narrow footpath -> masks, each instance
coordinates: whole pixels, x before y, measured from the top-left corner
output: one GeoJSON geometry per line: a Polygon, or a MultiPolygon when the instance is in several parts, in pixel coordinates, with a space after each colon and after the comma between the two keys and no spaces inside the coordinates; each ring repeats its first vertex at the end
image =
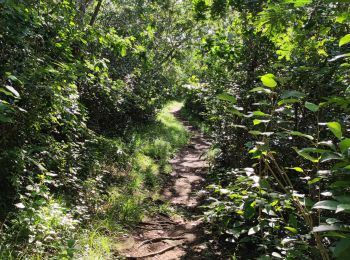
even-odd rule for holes
{"type": "Polygon", "coordinates": [[[142,223],[134,230],[132,239],[134,242],[131,248],[125,249],[122,253],[126,259],[159,259],[163,260],[178,259],[219,259],[219,256],[215,256],[216,252],[211,247],[208,236],[205,231],[204,224],[201,218],[201,210],[199,207],[203,198],[201,190],[205,184],[205,177],[208,172],[208,164],[206,160],[206,155],[210,145],[207,139],[179,116],[179,108],[172,111],[175,117],[182,122],[191,134],[191,138],[189,144],[179,151],[178,155],[170,161],[173,171],[170,176],[161,193],[162,200],[168,202],[180,212],[179,216],[172,218],[166,215],[158,215],[142,223]]]}

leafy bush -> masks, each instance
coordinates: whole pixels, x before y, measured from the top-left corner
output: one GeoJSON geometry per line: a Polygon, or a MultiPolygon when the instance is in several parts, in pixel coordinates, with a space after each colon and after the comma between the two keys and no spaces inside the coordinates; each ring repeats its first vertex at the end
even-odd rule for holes
{"type": "Polygon", "coordinates": [[[205,13],[197,18],[211,20],[210,30],[204,27],[197,58],[200,65],[190,81],[189,93],[185,107],[206,122],[215,141],[214,148],[219,149],[212,171],[212,183],[209,187],[210,201],[208,205],[207,218],[223,239],[236,245],[231,254],[239,258],[252,258],[269,259],[273,257],[290,259],[307,258],[330,259],[330,255],[338,259],[343,259],[349,246],[347,200],[349,196],[347,172],[349,163],[347,133],[349,128],[348,115],[349,110],[348,93],[348,57],[338,55],[346,52],[348,17],[343,3],[321,3],[310,1],[282,1],[274,3],[267,1],[224,1],[226,5],[220,5],[221,1],[213,1],[195,11],[205,13]],[[258,249],[247,256],[245,248],[254,247],[258,249]],[[218,18],[218,5],[222,18],[218,18]],[[198,83],[193,78],[201,79],[198,83]]]}

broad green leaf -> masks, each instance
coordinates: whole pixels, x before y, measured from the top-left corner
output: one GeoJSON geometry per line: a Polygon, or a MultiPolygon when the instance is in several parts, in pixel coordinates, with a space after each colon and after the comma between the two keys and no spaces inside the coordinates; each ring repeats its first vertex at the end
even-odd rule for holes
{"type": "Polygon", "coordinates": [[[340,39],[339,43],[339,47],[340,47],[350,42],[350,34],[348,34],[344,36],[340,39]]]}
{"type": "Polygon", "coordinates": [[[340,239],[336,244],[333,251],[333,255],[338,259],[340,260],[342,259],[346,259],[349,257],[350,247],[350,237],[345,237],[347,238],[340,239]]]}
{"type": "Polygon", "coordinates": [[[320,160],[321,163],[326,162],[332,160],[339,160],[344,158],[340,154],[333,152],[326,152],[322,154],[320,160]]]}
{"type": "Polygon", "coordinates": [[[236,115],[242,117],[243,115],[241,112],[236,109],[230,108],[228,109],[231,114],[236,115]]]}
{"type": "Polygon", "coordinates": [[[334,213],[343,212],[341,211],[346,211],[350,210],[350,204],[339,204],[338,206],[337,204],[336,212],[334,213]]]}
{"type": "Polygon", "coordinates": [[[300,132],[296,131],[292,131],[287,133],[290,133],[288,134],[295,136],[299,136],[304,137],[310,140],[314,140],[314,138],[310,135],[304,134],[300,132]]]}
{"type": "Polygon", "coordinates": [[[14,96],[19,97],[20,96],[18,92],[16,91],[18,90],[16,90],[11,86],[6,85],[5,88],[13,94],[14,96]]]}
{"type": "Polygon", "coordinates": [[[341,220],[334,218],[328,218],[327,220],[326,218],[326,223],[331,225],[337,223],[341,222],[341,220]]]}
{"type": "Polygon", "coordinates": [[[9,91],[4,88],[1,88],[0,86],[0,92],[1,92],[8,96],[14,97],[14,94],[13,93],[9,91]]]}
{"type": "Polygon", "coordinates": [[[308,180],[308,185],[311,185],[316,183],[320,181],[322,179],[318,177],[316,178],[314,178],[309,181],[308,180]]]}
{"type": "Polygon", "coordinates": [[[305,107],[309,110],[313,112],[317,112],[319,110],[319,106],[313,103],[309,102],[305,102],[305,107]]]}
{"type": "Polygon", "coordinates": [[[317,143],[319,145],[330,147],[331,149],[335,151],[336,149],[336,148],[332,141],[330,140],[326,141],[322,141],[317,143]]]}
{"type": "Polygon", "coordinates": [[[259,135],[263,132],[260,131],[252,130],[248,132],[251,134],[254,135],[259,135]]]}
{"type": "Polygon", "coordinates": [[[247,129],[247,127],[243,125],[238,125],[234,124],[236,125],[231,125],[232,127],[237,128],[247,129]]]}
{"type": "Polygon", "coordinates": [[[15,204],[16,207],[20,209],[24,209],[25,207],[26,206],[22,203],[19,203],[15,204]]]}
{"type": "Polygon", "coordinates": [[[234,104],[237,102],[237,99],[233,96],[229,94],[224,92],[224,93],[219,94],[216,96],[219,100],[226,101],[230,102],[234,104]]]}
{"type": "Polygon", "coordinates": [[[283,246],[295,241],[296,241],[296,239],[290,238],[286,238],[282,239],[281,243],[283,246]]]}
{"type": "Polygon", "coordinates": [[[350,147],[350,138],[346,138],[340,142],[339,145],[340,150],[342,153],[347,152],[350,147]]]}
{"type": "Polygon", "coordinates": [[[283,99],[279,101],[278,104],[279,106],[287,104],[291,104],[300,102],[300,100],[296,99],[283,99]]]}
{"type": "Polygon", "coordinates": [[[20,80],[15,76],[10,74],[10,75],[7,76],[9,80],[12,80],[10,81],[15,82],[19,84],[23,85],[22,81],[20,80]]]}
{"type": "Polygon", "coordinates": [[[319,158],[316,158],[310,155],[309,153],[310,152],[304,149],[298,150],[297,148],[293,147],[293,148],[299,155],[308,160],[315,163],[319,161],[319,158]]]}
{"type": "Polygon", "coordinates": [[[339,196],[338,196],[333,197],[342,204],[350,204],[350,196],[348,195],[341,195],[339,196]]]}
{"type": "Polygon", "coordinates": [[[124,44],[121,48],[120,53],[121,56],[124,57],[127,55],[127,48],[124,44]]]}
{"type": "Polygon", "coordinates": [[[270,115],[263,112],[259,110],[257,111],[253,111],[253,113],[251,113],[255,116],[261,116],[266,117],[270,116],[270,115]]]}
{"type": "Polygon", "coordinates": [[[252,89],[248,92],[263,92],[269,94],[273,92],[269,89],[261,87],[256,87],[252,89]]]}
{"type": "Polygon", "coordinates": [[[259,230],[260,232],[260,225],[257,225],[257,226],[250,228],[248,232],[248,235],[252,235],[258,232],[259,230]]]}
{"type": "Polygon", "coordinates": [[[275,88],[277,86],[277,82],[274,79],[274,75],[272,74],[267,74],[263,76],[262,75],[261,80],[264,86],[271,88],[275,88]]]}
{"type": "Polygon", "coordinates": [[[266,123],[270,122],[270,120],[266,120],[254,119],[253,122],[254,125],[258,125],[262,123],[266,123]]]}
{"type": "Polygon", "coordinates": [[[331,132],[339,139],[343,138],[342,137],[342,132],[341,125],[337,122],[328,122],[327,125],[331,132]]]}
{"type": "Polygon", "coordinates": [[[345,12],[341,13],[341,14],[337,16],[336,21],[338,23],[344,23],[348,20],[350,20],[350,16],[349,12],[345,12]]]}
{"type": "Polygon", "coordinates": [[[342,226],[336,225],[319,225],[321,226],[314,227],[312,231],[313,232],[319,232],[332,231],[345,230],[347,229],[340,227],[342,226]]]}
{"type": "Polygon", "coordinates": [[[262,132],[254,130],[249,131],[250,134],[255,135],[272,136],[271,135],[275,133],[273,132],[262,132]]]}
{"type": "Polygon", "coordinates": [[[286,168],[292,170],[302,173],[305,171],[300,167],[293,167],[289,168],[286,168]]]}
{"type": "Polygon", "coordinates": [[[320,201],[315,204],[312,208],[317,209],[323,209],[332,210],[336,210],[338,205],[339,205],[339,202],[332,200],[323,200],[325,201],[320,201]]]}
{"type": "Polygon", "coordinates": [[[253,202],[248,200],[248,201],[245,202],[244,207],[244,217],[248,219],[251,219],[255,214],[255,208],[253,206],[253,202]]]}
{"type": "Polygon", "coordinates": [[[297,98],[301,98],[305,97],[305,94],[301,92],[293,90],[289,91],[287,91],[282,94],[281,97],[283,99],[287,99],[292,97],[297,98]]]}
{"type": "Polygon", "coordinates": [[[329,60],[329,62],[332,62],[342,58],[345,58],[350,57],[350,53],[346,53],[344,54],[338,55],[329,60]]]}
{"type": "Polygon", "coordinates": [[[283,228],[285,228],[285,229],[295,234],[299,233],[298,232],[297,229],[292,227],[287,226],[283,228]]]}
{"type": "Polygon", "coordinates": [[[282,255],[280,253],[276,252],[272,252],[272,254],[271,255],[276,258],[283,259],[282,255]]]}

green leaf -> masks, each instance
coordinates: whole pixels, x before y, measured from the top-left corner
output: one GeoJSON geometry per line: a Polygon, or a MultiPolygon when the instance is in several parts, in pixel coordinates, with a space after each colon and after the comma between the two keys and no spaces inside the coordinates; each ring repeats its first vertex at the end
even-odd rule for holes
{"type": "Polygon", "coordinates": [[[243,125],[238,125],[234,124],[236,125],[230,125],[235,128],[247,129],[247,127],[243,125]]]}
{"type": "Polygon", "coordinates": [[[350,57],[350,53],[344,53],[346,54],[341,54],[336,56],[329,60],[329,62],[331,62],[335,61],[339,59],[350,57]]]}
{"type": "Polygon", "coordinates": [[[292,170],[302,173],[305,171],[300,167],[294,167],[290,168],[286,168],[292,170]]]}
{"type": "Polygon", "coordinates": [[[271,88],[275,88],[277,86],[277,82],[274,79],[274,75],[272,74],[267,74],[263,76],[261,76],[261,80],[264,86],[271,88]]]}
{"type": "Polygon", "coordinates": [[[320,181],[322,179],[318,177],[316,178],[314,178],[309,181],[308,180],[308,185],[311,185],[316,183],[320,181]]]}
{"type": "Polygon", "coordinates": [[[293,3],[295,7],[301,7],[306,5],[312,3],[312,0],[285,0],[285,3],[293,3]]]}
{"type": "Polygon", "coordinates": [[[5,88],[13,94],[14,96],[19,97],[20,96],[18,92],[11,86],[6,85],[5,88]]]}
{"type": "Polygon", "coordinates": [[[320,201],[315,204],[312,208],[317,209],[323,209],[332,210],[336,210],[338,205],[339,205],[339,202],[332,200],[323,200],[325,201],[320,201]]]}
{"type": "Polygon", "coordinates": [[[342,204],[350,204],[350,196],[346,195],[341,195],[339,196],[335,196],[334,198],[342,204]]]}
{"type": "Polygon", "coordinates": [[[319,232],[332,231],[345,230],[340,227],[341,226],[335,225],[319,225],[321,226],[314,227],[312,231],[313,232],[319,232]]]}
{"type": "Polygon", "coordinates": [[[289,91],[287,91],[282,94],[281,98],[283,99],[287,99],[292,97],[297,98],[301,98],[305,97],[305,94],[301,92],[293,90],[289,91]]]}
{"type": "Polygon", "coordinates": [[[269,89],[268,89],[261,87],[256,87],[252,89],[248,92],[263,92],[269,94],[273,92],[269,89]]]}
{"type": "Polygon", "coordinates": [[[124,44],[121,48],[120,53],[121,56],[124,57],[127,55],[127,48],[124,44]]]}
{"type": "Polygon", "coordinates": [[[258,232],[259,230],[260,232],[260,225],[257,225],[257,226],[250,228],[248,232],[248,235],[252,235],[258,232]]]}
{"type": "Polygon", "coordinates": [[[253,201],[249,201],[249,200],[245,202],[244,207],[244,217],[248,219],[251,219],[255,214],[255,208],[251,205],[253,205],[253,201]]]}
{"type": "Polygon", "coordinates": [[[339,145],[340,150],[342,153],[347,152],[350,147],[350,138],[346,138],[340,142],[339,145]]]}
{"type": "Polygon", "coordinates": [[[236,115],[242,117],[243,115],[239,110],[232,108],[228,108],[228,110],[231,114],[236,115]]]}
{"type": "Polygon", "coordinates": [[[266,123],[270,122],[270,120],[266,120],[254,119],[253,122],[254,125],[258,125],[262,123],[266,123]]]}
{"type": "Polygon", "coordinates": [[[16,207],[20,209],[24,209],[25,207],[26,206],[22,203],[19,203],[15,204],[16,207]]]}
{"type": "Polygon", "coordinates": [[[346,188],[350,187],[350,181],[346,180],[343,181],[339,180],[341,181],[336,181],[331,184],[330,187],[335,188],[346,188]]]}
{"type": "Polygon", "coordinates": [[[283,228],[285,228],[285,229],[295,234],[299,233],[298,232],[297,229],[292,227],[287,226],[283,228]]]}
{"type": "Polygon", "coordinates": [[[310,135],[305,134],[297,131],[292,131],[287,133],[290,133],[288,134],[295,136],[299,136],[304,137],[310,140],[314,140],[314,138],[310,135]]]}
{"type": "Polygon", "coordinates": [[[338,259],[347,259],[349,255],[350,249],[350,237],[346,237],[346,238],[341,239],[337,242],[333,251],[333,255],[338,259]]]}
{"type": "Polygon", "coordinates": [[[216,96],[219,100],[226,101],[230,102],[234,104],[237,102],[237,99],[233,96],[229,94],[224,92],[224,93],[219,94],[216,96]]]}
{"type": "Polygon", "coordinates": [[[313,112],[317,112],[319,110],[319,106],[313,103],[309,102],[305,102],[305,107],[309,110],[313,112]]]}
{"type": "Polygon", "coordinates": [[[263,132],[260,131],[252,130],[248,132],[251,134],[254,135],[259,135],[263,132]]]}
{"type": "Polygon", "coordinates": [[[11,75],[7,75],[8,79],[12,81],[13,82],[15,82],[19,84],[23,85],[22,81],[20,80],[15,76],[10,74],[11,75]]]}
{"type": "Polygon", "coordinates": [[[326,162],[332,160],[340,160],[344,158],[341,155],[341,154],[336,153],[332,152],[326,152],[322,154],[320,160],[321,163],[326,162]]]}
{"type": "Polygon", "coordinates": [[[334,213],[343,212],[341,211],[346,211],[350,210],[350,204],[339,204],[338,206],[337,204],[336,212],[334,213]]]}
{"type": "Polygon", "coordinates": [[[253,135],[257,135],[270,136],[275,133],[273,132],[262,132],[254,130],[250,130],[252,131],[247,132],[253,135]]]}
{"type": "Polygon", "coordinates": [[[270,115],[263,112],[259,110],[257,111],[253,111],[253,113],[251,113],[255,116],[261,116],[266,117],[270,116],[270,115]]]}
{"type": "Polygon", "coordinates": [[[339,43],[339,47],[340,47],[350,42],[350,34],[348,34],[344,36],[340,39],[339,43]]]}
{"type": "Polygon", "coordinates": [[[11,118],[0,114],[0,123],[12,123],[15,121],[11,118]]]}
{"type": "Polygon", "coordinates": [[[337,122],[328,122],[327,125],[330,131],[339,139],[343,138],[342,137],[342,132],[341,125],[337,122]]]}
{"type": "Polygon", "coordinates": [[[280,106],[286,104],[288,104],[297,103],[301,101],[297,99],[283,99],[279,101],[278,104],[280,106]]]}
{"type": "Polygon", "coordinates": [[[293,148],[299,155],[308,160],[315,163],[319,161],[319,158],[316,158],[310,155],[308,150],[303,149],[299,150],[297,148],[293,147],[293,148]]]}

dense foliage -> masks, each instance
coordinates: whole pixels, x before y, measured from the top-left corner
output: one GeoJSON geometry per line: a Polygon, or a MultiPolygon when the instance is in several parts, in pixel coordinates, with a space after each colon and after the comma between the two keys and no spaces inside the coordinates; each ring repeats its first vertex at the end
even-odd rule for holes
{"type": "Polygon", "coordinates": [[[185,114],[201,121],[213,139],[213,146],[210,154],[211,166],[205,217],[219,241],[236,259],[317,259],[345,259],[350,249],[350,177],[350,140],[349,35],[350,13],[348,0],[279,0],[273,1],[225,0],[0,0],[0,259],[10,259],[55,257],[59,259],[86,257],[108,259],[116,257],[115,240],[118,232],[140,221],[145,212],[168,210],[165,206],[154,205],[161,183],[161,173],[172,171],[166,160],[187,140],[186,131],[169,112],[169,106],[159,112],[169,99],[185,97],[185,114]]]}
{"type": "Polygon", "coordinates": [[[212,170],[212,182],[206,216],[220,231],[221,238],[234,246],[232,252],[238,258],[328,259],[332,257],[345,260],[350,249],[349,224],[350,203],[349,184],[349,107],[350,103],[349,80],[349,6],[347,1],[316,1],[306,0],[257,1],[193,0],[194,8],[202,27],[202,38],[194,55],[198,65],[192,79],[192,84],[188,86],[187,110],[202,118],[210,126],[215,143],[216,164],[212,170]]]}
{"type": "MultiPolygon", "coordinates": [[[[184,77],[175,58],[181,58],[184,48],[180,48],[188,39],[187,31],[191,29],[191,20],[180,19],[187,11],[175,1],[110,1],[96,0],[58,1],[6,0],[0,2],[0,110],[0,214],[0,258],[55,254],[61,253],[71,255],[73,251],[66,249],[73,247],[75,230],[95,215],[101,204],[109,186],[129,187],[130,197],[134,188],[146,189],[154,187],[156,178],[151,175],[157,171],[151,158],[166,161],[176,142],[151,135],[138,137],[140,131],[151,132],[140,125],[152,124],[156,134],[159,127],[155,120],[156,113],[175,92],[184,77]],[[138,169],[138,175],[131,172],[138,168],[137,159],[149,162],[148,177],[142,178],[142,169],[138,169]],[[163,149],[150,158],[139,155],[141,149],[163,149]],[[127,180],[121,178],[123,171],[128,175],[127,180]]],[[[184,142],[183,137],[176,141],[184,142]]],[[[116,200],[123,201],[119,196],[116,200]]]]}

